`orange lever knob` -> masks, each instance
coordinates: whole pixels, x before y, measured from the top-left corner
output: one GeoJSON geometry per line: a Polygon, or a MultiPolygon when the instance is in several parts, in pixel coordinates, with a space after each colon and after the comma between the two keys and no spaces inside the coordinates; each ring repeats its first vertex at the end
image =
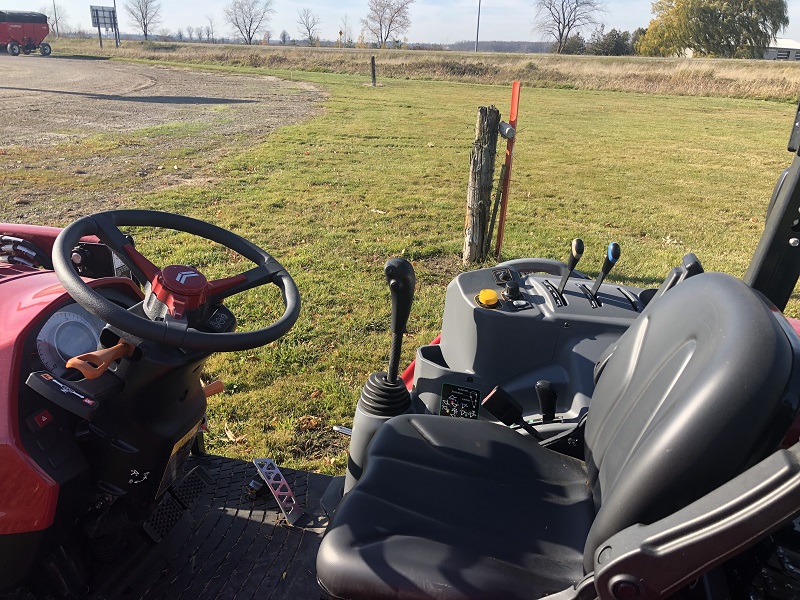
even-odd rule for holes
{"type": "Polygon", "coordinates": [[[134,345],[122,339],[118,344],[112,347],[82,354],[69,359],[66,363],[66,368],[74,368],[81,372],[86,379],[94,379],[98,377],[107,370],[111,363],[120,358],[131,356],[134,349],[134,345]]]}

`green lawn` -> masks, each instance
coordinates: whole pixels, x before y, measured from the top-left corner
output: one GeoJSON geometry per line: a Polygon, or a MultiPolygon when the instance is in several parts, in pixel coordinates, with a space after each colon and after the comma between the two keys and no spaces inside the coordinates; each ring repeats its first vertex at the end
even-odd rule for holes
{"type": "MultiPolygon", "coordinates": [[[[415,347],[435,337],[440,326],[446,284],[460,269],[469,154],[478,105],[496,104],[507,115],[511,87],[384,78],[382,87],[365,87],[366,77],[296,72],[291,76],[318,83],[331,92],[323,116],[287,128],[212,167],[210,182],[201,187],[183,186],[131,199],[139,206],[185,213],[231,229],[272,252],[296,278],[305,305],[292,333],[269,347],[211,358],[208,372],[225,380],[228,391],[210,402],[211,450],[235,456],[269,456],[288,466],[343,473],[347,439],[328,431],[331,424],[349,425],[360,388],[371,371],[385,367],[389,346],[389,296],[382,274],[383,263],[397,254],[415,262],[419,284],[402,363],[412,360],[415,347]],[[323,426],[301,429],[303,415],[319,416],[323,426]],[[225,424],[233,435],[247,438],[237,443],[228,440],[225,424]]],[[[580,235],[587,244],[581,268],[591,274],[598,272],[607,242],[619,241],[623,257],[609,279],[639,286],[656,286],[687,251],[697,253],[707,270],[724,270],[741,277],[755,248],[774,181],[792,158],[785,146],[795,109],[791,104],[751,100],[654,96],[629,93],[523,88],[503,259],[531,256],[565,259],[571,239],[580,235]]],[[[242,271],[243,263],[229,264],[227,255],[190,242],[177,248],[173,240],[156,240],[152,235],[141,238],[141,248],[159,263],[188,261],[216,276],[242,271]]],[[[230,304],[245,329],[260,326],[279,314],[274,290],[255,290],[230,304]]]]}

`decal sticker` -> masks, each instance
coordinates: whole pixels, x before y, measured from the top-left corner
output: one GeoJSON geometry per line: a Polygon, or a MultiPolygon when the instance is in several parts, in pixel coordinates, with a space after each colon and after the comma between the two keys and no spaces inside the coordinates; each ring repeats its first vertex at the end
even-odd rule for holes
{"type": "Polygon", "coordinates": [[[139,471],[135,469],[131,469],[130,473],[130,477],[127,484],[134,485],[140,484],[147,480],[150,473],[150,471],[139,472],[139,471]]]}
{"type": "Polygon", "coordinates": [[[477,419],[479,411],[481,399],[481,395],[479,390],[448,384],[443,384],[442,389],[441,401],[439,414],[443,416],[447,416],[470,419],[477,419]]]}

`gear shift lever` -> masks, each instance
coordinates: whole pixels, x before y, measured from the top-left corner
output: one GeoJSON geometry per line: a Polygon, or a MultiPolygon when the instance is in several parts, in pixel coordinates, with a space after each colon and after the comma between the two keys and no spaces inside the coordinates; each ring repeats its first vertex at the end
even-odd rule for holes
{"type": "Polygon", "coordinates": [[[601,272],[596,279],[595,283],[590,292],[592,297],[597,298],[596,294],[600,286],[604,279],[609,273],[620,258],[621,249],[618,243],[614,242],[609,244],[606,255],[601,270],[601,272]]]}
{"type": "Polygon", "coordinates": [[[568,271],[564,273],[558,287],[559,296],[562,293],[569,278],[582,256],[584,251],[584,243],[581,238],[576,238],[572,241],[570,255],[567,263],[568,271]]]}

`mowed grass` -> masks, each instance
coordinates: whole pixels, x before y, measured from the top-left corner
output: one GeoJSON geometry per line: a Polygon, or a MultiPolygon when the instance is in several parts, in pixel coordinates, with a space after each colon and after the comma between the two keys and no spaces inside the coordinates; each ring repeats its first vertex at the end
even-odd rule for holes
{"type": "MultiPolygon", "coordinates": [[[[210,167],[207,182],[127,197],[125,204],[187,214],[226,227],[272,252],[295,278],[303,297],[303,311],[295,328],[279,342],[252,351],[217,355],[208,362],[207,377],[224,379],[228,391],[210,400],[210,450],[239,457],[268,456],[285,465],[341,474],[345,466],[347,439],[329,431],[333,424],[349,425],[361,386],[371,371],[385,368],[389,347],[389,294],[381,270],[388,257],[405,256],[416,265],[418,288],[403,352],[404,365],[440,330],[446,284],[459,272],[470,151],[478,105],[496,104],[506,119],[511,86],[393,79],[376,88],[365,86],[364,76],[293,72],[291,76],[319,84],[331,92],[322,115],[305,123],[285,128],[210,167]]],[[[523,87],[503,260],[534,255],[564,260],[572,237],[583,237],[587,247],[580,269],[596,275],[608,242],[619,241],[623,257],[609,279],[637,286],[656,286],[687,251],[697,253],[707,270],[723,270],[741,277],[757,242],[772,188],[780,172],[792,159],[785,146],[796,108],[790,103],[523,87]]],[[[190,262],[214,277],[233,274],[248,267],[223,250],[189,239],[144,230],[137,235],[140,248],[158,264],[190,262]]],[[[244,330],[263,326],[281,314],[276,290],[259,288],[229,302],[244,330]]],[[[796,316],[799,307],[794,301],[787,312],[796,316]]]]}

